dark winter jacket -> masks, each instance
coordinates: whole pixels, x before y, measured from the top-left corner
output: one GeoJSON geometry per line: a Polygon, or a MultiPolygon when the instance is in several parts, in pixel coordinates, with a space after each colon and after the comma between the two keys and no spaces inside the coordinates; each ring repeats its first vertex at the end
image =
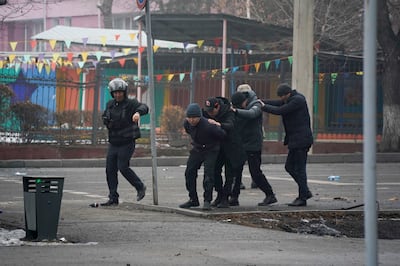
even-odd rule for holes
{"type": "Polygon", "coordinates": [[[196,126],[192,126],[186,119],[184,122],[184,129],[191,137],[193,148],[200,151],[214,150],[219,150],[220,146],[220,142],[223,141],[226,136],[226,132],[220,127],[216,125],[209,123],[205,117],[201,117],[199,122],[196,126]]]}
{"type": "Polygon", "coordinates": [[[117,102],[114,98],[107,103],[106,108],[102,116],[104,125],[108,128],[108,142],[114,145],[119,146],[127,144],[131,142],[135,139],[139,137],[140,133],[139,127],[136,123],[132,121],[132,117],[137,111],[140,115],[144,115],[148,113],[149,109],[147,105],[139,102],[135,99],[126,99],[121,102],[117,102]]]}
{"type": "Polygon", "coordinates": [[[230,101],[226,98],[222,97],[217,97],[220,107],[218,114],[214,117],[209,116],[207,112],[203,112],[203,116],[208,119],[213,119],[221,124],[221,128],[225,130],[227,134],[226,138],[221,142],[221,149],[233,164],[240,165],[244,159],[242,143],[240,135],[236,125],[235,117],[235,113],[231,109],[231,105],[230,101]]]}
{"type": "Polygon", "coordinates": [[[282,116],[284,126],[286,135],[285,134],[284,145],[288,145],[288,149],[305,148],[309,148],[313,143],[313,137],[310,124],[310,117],[308,109],[306,100],[304,96],[296,91],[297,90],[292,90],[291,94],[286,103],[281,100],[264,100],[265,105],[262,108],[263,111],[273,114],[282,116]]]}
{"type": "Polygon", "coordinates": [[[237,109],[236,116],[238,129],[240,133],[242,139],[243,147],[245,151],[258,151],[262,150],[263,141],[262,116],[261,104],[258,99],[254,91],[249,91],[247,92],[243,92],[247,94],[247,104],[246,109],[237,109]]]}

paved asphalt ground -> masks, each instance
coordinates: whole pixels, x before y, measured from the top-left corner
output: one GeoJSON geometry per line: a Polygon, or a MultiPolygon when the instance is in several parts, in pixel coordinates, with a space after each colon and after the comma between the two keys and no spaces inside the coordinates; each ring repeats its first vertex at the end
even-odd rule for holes
{"type": "MultiPolygon", "coordinates": [[[[140,203],[136,203],[136,193],[124,178],[120,178],[119,190],[121,203],[118,207],[90,208],[89,203],[106,201],[107,189],[103,165],[105,160],[17,161],[0,162],[0,226],[10,224],[21,228],[25,228],[24,217],[23,193],[21,173],[34,176],[64,176],[64,186],[57,238],[65,238],[67,242],[24,242],[22,246],[0,247],[0,265],[365,265],[365,239],[343,238],[298,234],[235,225],[225,221],[213,221],[204,217],[222,212],[293,211],[339,210],[353,207],[363,203],[363,166],[358,155],[332,155],[328,156],[311,156],[308,166],[309,185],[314,195],[306,207],[295,208],[285,205],[296,197],[296,184],[283,170],[282,157],[264,158],[262,167],[276,193],[278,203],[268,207],[256,207],[257,203],[263,199],[263,194],[257,189],[250,189],[250,178],[247,168],[244,172],[244,183],[247,188],[241,191],[240,206],[227,209],[216,209],[206,212],[197,207],[192,210],[178,209],[178,205],[188,199],[184,184],[184,158],[171,158],[160,160],[157,172],[157,182],[153,184],[151,164],[148,159],[132,159],[134,169],[147,185],[147,195],[140,203]],[[341,177],[339,181],[328,181],[329,175],[337,175],[341,177]]],[[[400,165],[399,154],[377,156],[377,194],[380,210],[400,210],[400,165]]],[[[380,265],[400,265],[400,240],[378,240],[378,257],[380,265]]],[[[198,179],[198,192],[202,194],[201,178],[198,179]]],[[[202,177],[202,168],[198,174],[202,177]]]]}

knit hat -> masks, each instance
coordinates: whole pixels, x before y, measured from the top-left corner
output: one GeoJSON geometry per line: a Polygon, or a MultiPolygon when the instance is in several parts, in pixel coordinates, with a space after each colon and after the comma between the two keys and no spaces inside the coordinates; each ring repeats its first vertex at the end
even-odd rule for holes
{"type": "Polygon", "coordinates": [[[236,106],[241,106],[244,101],[245,101],[247,97],[246,96],[243,92],[238,92],[234,93],[231,97],[231,102],[233,106],[238,107],[236,106]]]}
{"type": "Polygon", "coordinates": [[[200,106],[196,103],[192,103],[188,105],[186,111],[186,117],[200,117],[202,116],[202,112],[200,106]]]}
{"type": "Polygon", "coordinates": [[[219,102],[217,98],[210,97],[212,98],[208,98],[205,102],[204,106],[204,110],[207,112],[212,112],[214,108],[215,109],[218,106],[219,102]]]}
{"type": "Polygon", "coordinates": [[[292,91],[292,89],[288,84],[284,83],[282,84],[280,84],[277,89],[277,95],[280,97],[286,95],[292,91]]]}

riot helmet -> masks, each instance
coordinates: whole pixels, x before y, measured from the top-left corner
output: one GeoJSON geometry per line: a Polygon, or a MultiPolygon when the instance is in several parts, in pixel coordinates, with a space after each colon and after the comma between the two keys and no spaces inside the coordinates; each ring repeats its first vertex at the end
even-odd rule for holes
{"type": "Polygon", "coordinates": [[[114,98],[113,92],[119,91],[123,91],[126,98],[128,84],[123,79],[119,78],[115,78],[109,82],[108,86],[111,96],[114,98]]]}

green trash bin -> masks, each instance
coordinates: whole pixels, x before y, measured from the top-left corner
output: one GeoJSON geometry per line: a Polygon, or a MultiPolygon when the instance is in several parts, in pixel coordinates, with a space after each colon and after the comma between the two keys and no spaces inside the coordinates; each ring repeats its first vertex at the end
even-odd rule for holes
{"type": "Polygon", "coordinates": [[[26,236],[24,240],[36,241],[49,240],[54,240],[56,239],[61,203],[63,189],[64,179],[63,177],[33,176],[23,176],[24,209],[25,217],[26,236]]]}

